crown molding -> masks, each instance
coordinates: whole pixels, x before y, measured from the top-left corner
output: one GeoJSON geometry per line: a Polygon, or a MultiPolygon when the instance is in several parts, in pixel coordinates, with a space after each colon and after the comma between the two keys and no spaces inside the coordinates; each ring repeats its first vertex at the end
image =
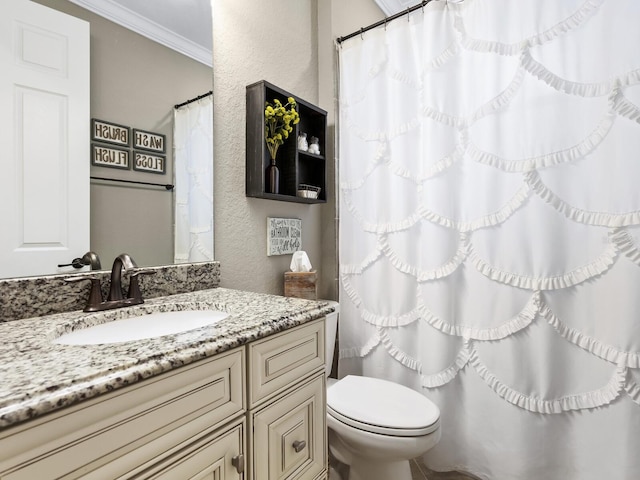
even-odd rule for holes
{"type": "Polygon", "coordinates": [[[212,51],[166,28],[111,0],[68,0],[73,3],[109,20],[180,53],[208,66],[212,67],[212,51]]]}

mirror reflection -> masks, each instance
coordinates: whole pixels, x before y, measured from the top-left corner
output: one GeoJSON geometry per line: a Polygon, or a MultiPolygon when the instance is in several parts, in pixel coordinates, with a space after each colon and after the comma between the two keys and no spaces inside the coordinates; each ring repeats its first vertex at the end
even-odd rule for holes
{"type": "MultiPolygon", "coordinates": [[[[92,118],[129,127],[159,134],[165,137],[166,168],[164,174],[91,165],[90,176],[164,184],[174,184],[174,106],[209,92],[212,88],[212,71],[211,67],[133,32],[66,0],[33,0],[34,2],[84,20],[90,23],[90,118],[85,119],[88,125],[92,118]]],[[[174,263],[175,194],[161,187],[127,184],[101,180],[90,180],[90,245],[86,250],[71,253],[66,263],[72,263],[73,257],[81,257],[89,250],[98,253],[104,268],[109,268],[114,258],[121,253],[128,252],[140,267],[174,263]]],[[[79,271],[70,266],[59,270],[55,264],[41,274],[79,271]]],[[[20,275],[3,275],[0,268],[0,278],[20,275]]],[[[90,162],[89,151],[85,161],[90,162]]]]}

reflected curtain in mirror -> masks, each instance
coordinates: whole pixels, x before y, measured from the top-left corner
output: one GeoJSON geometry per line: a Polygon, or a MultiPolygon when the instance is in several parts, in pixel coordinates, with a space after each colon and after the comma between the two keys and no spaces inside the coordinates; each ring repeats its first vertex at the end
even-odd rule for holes
{"type": "Polygon", "coordinates": [[[213,260],[214,233],[213,228],[213,104],[212,95],[207,95],[196,101],[177,106],[174,111],[175,207],[175,235],[174,262],[178,263],[213,260]]]}

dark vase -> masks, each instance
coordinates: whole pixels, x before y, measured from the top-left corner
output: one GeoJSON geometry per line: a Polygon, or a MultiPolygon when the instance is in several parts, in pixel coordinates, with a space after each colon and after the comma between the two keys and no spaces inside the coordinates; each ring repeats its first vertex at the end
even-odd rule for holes
{"type": "Polygon", "coordinates": [[[271,164],[267,167],[266,172],[266,183],[267,193],[278,194],[279,192],[279,176],[280,178],[279,170],[275,163],[275,159],[271,159],[271,164]]]}

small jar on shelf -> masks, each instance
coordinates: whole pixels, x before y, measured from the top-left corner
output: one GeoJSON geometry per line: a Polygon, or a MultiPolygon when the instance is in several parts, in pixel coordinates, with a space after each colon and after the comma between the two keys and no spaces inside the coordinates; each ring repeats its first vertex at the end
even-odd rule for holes
{"type": "Polygon", "coordinates": [[[307,134],[303,132],[298,133],[297,145],[297,149],[301,151],[306,152],[309,150],[309,146],[307,140],[307,134]]]}
{"type": "Polygon", "coordinates": [[[320,153],[319,141],[318,137],[312,136],[311,138],[311,142],[308,148],[308,152],[313,154],[320,155],[321,151],[320,153]]]}

